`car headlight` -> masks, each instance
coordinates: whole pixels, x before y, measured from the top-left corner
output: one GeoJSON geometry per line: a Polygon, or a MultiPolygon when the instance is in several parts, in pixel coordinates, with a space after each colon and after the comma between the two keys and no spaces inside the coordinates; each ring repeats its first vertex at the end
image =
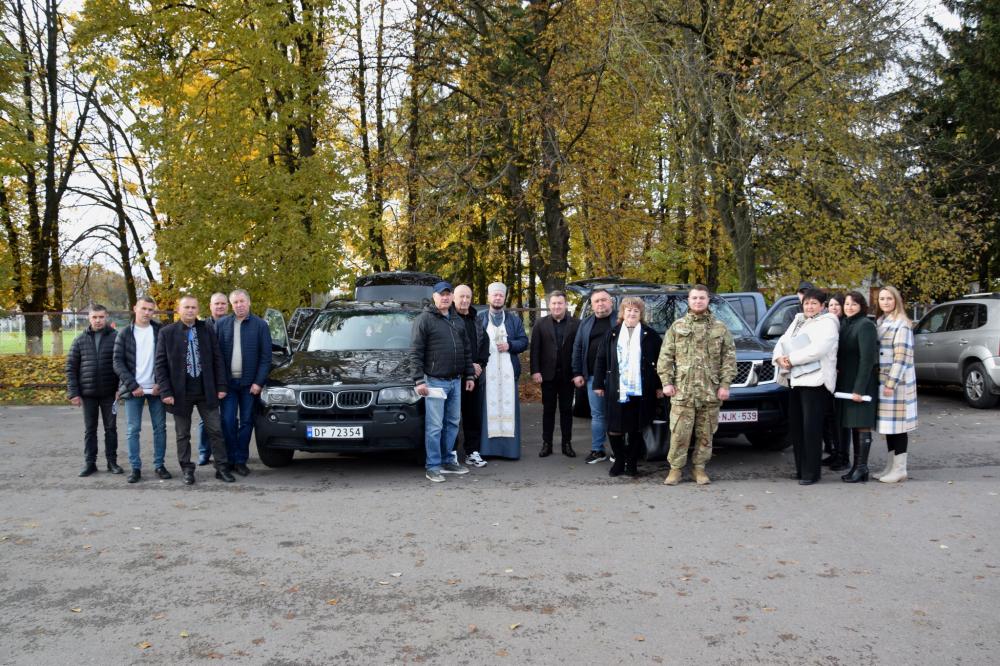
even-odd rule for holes
{"type": "Polygon", "coordinates": [[[262,401],[267,405],[296,405],[296,400],[295,390],[283,387],[266,387],[262,393],[262,401]]]}
{"type": "Polygon", "coordinates": [[[420,399],[412,387],[393,387],[380,390],[378,396],[377,404],[414,404],[420,399]]]}

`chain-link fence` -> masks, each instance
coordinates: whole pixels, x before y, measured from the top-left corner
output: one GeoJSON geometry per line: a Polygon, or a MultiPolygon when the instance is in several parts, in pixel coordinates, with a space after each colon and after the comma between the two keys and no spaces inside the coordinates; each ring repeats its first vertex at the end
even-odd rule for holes
{"type": "MultiPolygon", "coordinates": [[[[68,352],[74,338],[88,328],[88,312],[58,312],[8,314],[0,317],[0,354],[13,354],[62,355],[68,352]],[[32,345],[28,345],[28,332],[31,328],[29,320],[32,317],[40,318],[41,334],[40,342],[36,337],[32,345]],[[61,324],[61,331],[53,331],[53,320],[56,316],[61,324]]],[[[126,326],[131,322],[132,312],[128,310],[108,310],[108,325],[118,328],[126,326]]],[[[172,321],[173,311],[164,311],[157,314],[161,321],[172,321]]]]}

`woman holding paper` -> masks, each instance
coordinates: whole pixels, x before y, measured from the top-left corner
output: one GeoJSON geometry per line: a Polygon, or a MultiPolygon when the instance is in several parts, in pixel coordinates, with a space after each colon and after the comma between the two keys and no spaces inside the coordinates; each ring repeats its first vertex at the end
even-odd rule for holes
{"type": "Polygon", "coordinates": [[[913,357],[914,343],[912,323],[906,313],[902,297],[896,287],[886,286],[879,291],[878,304],[881,314],[878,320],[879,348],[879,397],[877,431],[885,435],[889,454],[886,469],[876,478],[885,483],[895,483],[907,480],[907,454],[908,432],[917,428],[917,399],[915,371],[913,357]]]}
{"type": "Polygon", "coordinates": [[[871,429],[875,426],[877,408],[878,376],[878,334],[874,323],[867,317],[868,309],[866,300],[860,292],[854,291],[848,293],[844,301],[845,319],[841,330],[837,358],[837,395],[840,420],[840,426],[851,431],[853,462],[851,470],[840,478],[847,483],[867,482],[869,476],[868,460],[872,439],[871,429]]]}
{"type": "Polygon", "coordinates": [[[836,364],[840,325],[836,316],[824,311],[825,293],[816,289],[808,289],[802,299],[803,312],[796,315],[790,326],[778,341],[773,353],[773,360],[779,368],[778,383],[791,388],[789,404],[789,423],[796,468],[795,475],[801,486],[817,483],[821,476],[822,434],[824,415],[828,408],[836,382],[836,364]]]}

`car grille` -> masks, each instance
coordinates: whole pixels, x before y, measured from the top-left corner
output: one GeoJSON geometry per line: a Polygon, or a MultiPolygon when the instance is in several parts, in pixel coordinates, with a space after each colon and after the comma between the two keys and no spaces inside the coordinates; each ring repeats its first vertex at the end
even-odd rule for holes
{"type": "Polygon", "coordinates": [[[373,400],[375,394],[371,391],[342,391],[337,393],[336,400],[337,407],[344,409],[362,409],[368,407],[373,400]]]}
{"type": "Polygon", "coordinates": [[[737,388],[754,386],[765,383],[770,383],[775,381],[775,367],[772,361],[768,360],[758,360],[754,361],[737,361],[737,373],[731,385],[732,388],[737,388]]]}
{"type": "Polygon", "coordinates": [[[333,392],[327,391],[309,390],[300,392],[299,399],[301,406],[312,409],[327,409],[333,406],[335,399],[333,392]]]}

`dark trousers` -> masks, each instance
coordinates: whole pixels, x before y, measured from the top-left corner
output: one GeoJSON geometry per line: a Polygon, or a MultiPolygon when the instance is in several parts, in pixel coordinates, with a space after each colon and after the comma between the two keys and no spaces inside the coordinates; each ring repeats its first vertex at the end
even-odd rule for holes
{"type": "Polygon", "coordinates": [[[477,379],[474,391],[461,391],[461,414],[463,438],[463,447],[466,455],[479,450],[480,444],[482,423],[481,400],[482,383],[477,379]]]}
{"type": "Polygon", "coordinates": [[[195,464],[191,462],[191,434],[192,416],[195,406],[198,412],[204,424],[205,430],[211,444],[212,454],[216,468],[221,468],[227,466],[228,462],[225,443],[222,435],[219,409],[208,408],[203,397],[194,401],[188,399],[183,408],[174,410],[174,421],[179,465],[184,470],[195,470],[195,464]]]}
{"type": "Polygon", "coordinates": [[[541,388],[543,411],[543,442],[551,444],[553,442],[557,402],[560,416],[560,430],[563,444],[570,443],[572,439],[572,428],[573,422],[572,407],[575,389],[571,378],[564,378],[557,373],[556,378],[550,381],[542,381],[541,388]]]}
{"type": "Polygon", "coordinates": [[[85,426],[84,444],[85,452],[85,463],[96,463],[98,450],[97,435],[98,416],[100,415],[104,427],[105,455],[108,462],[117,462],[118,439],[116,418],[117,412],[117,400],[115,395],[101,397],[81,397],[85,426]]]}
{"type": "Polygon", "coordinates": [[[823,431],[824,417],[828,408],[828,404],[832,397],[825,387],[795,387],[790,391],[789,406],[789,425],[797,475],[800,479],[815,480],[820,479],[823,441],[823,431]]]}

